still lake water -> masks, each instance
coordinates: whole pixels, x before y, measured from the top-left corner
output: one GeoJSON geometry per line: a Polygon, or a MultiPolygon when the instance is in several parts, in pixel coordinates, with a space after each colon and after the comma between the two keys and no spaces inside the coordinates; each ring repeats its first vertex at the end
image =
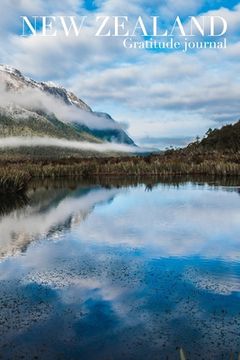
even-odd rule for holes
{"type": "Polygon", "coordinates": [[[240,349],[240,194],[238,186],[218,186],[189,182],[178,185],[160,184],[152,188],[141,185],[133,187],[104,187],[88,184],[35,186],[29,190],[26,198],[17,200],[15,205],[1,203],[0,232],[0,359],[49,359],[106,360],[179,359],[179,347],[183,348],[190,359],[228,359],[232,351],[236,357],[240,349]]]}

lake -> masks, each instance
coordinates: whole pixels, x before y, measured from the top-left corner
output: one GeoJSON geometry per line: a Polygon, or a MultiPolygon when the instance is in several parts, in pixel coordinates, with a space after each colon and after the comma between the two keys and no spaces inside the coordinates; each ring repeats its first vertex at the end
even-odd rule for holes
{"type": "Polygon", "coordinates": [[[179,349],[183,348],[188,359],[229,359],[232,351],[236,359],[240,348],[240,188],[237,181],[228,184],[186,181],[171,183],[122,185],[64,182],[31,184],[26,196],[0,200],[0,359],[129,360],[179,359],[179,349]]]}

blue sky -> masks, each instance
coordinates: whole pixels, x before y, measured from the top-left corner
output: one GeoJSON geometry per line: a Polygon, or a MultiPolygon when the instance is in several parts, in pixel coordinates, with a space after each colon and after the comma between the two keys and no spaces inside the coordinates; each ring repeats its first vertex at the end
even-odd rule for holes
{"type": "Polygon", "coordinates": [[[72,90],[95,110],[108,112],[117,120],[125,124],[131,137],[140,145],[152,145],[162,148],[172,145],[177,146],[185,144],[198,135],[202,135],[211,127],[218,127],[225,123],[239,120],[240,74],[240,47],[239,36],[240,1],[182,0],[138,0],[104,0],[68,0],[64,1],[24,0],[17,3],[13,0],[1,0],[3,15],[0,26],[0,63],[11,65],[19,69],[25,74],[37,80],[53,81],[72,90]],[[150,51],[142,49],[125,49],[120,38],[95,38],[94,33],[95,19],[96,15],[127,15],[132,23],[139,16],[159,15],[166,26],[170,26],[176,16],[180,16],[183,22],[187,22],[188,16],[213,15],[223,16],[228,21],[227,50],[205,50],[191,51],[185,54],[180,51],[150,51]],[[88,15],[88,24],[79,37],[71,36],[67,38],[60,33],[57,37],[21,37],[21,15],[67,15],[88,15]]]}

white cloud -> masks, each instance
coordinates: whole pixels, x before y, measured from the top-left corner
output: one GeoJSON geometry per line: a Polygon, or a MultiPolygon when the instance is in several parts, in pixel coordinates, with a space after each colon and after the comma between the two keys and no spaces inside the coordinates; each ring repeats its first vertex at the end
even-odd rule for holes
{"type": "MultiPolygon", "coordinates": [[[[56,117],[66,123],[70,122],[70,123],[74,122],[88,126],[91,129],[119,129],[120,125],[107,117],[103,116],[98,116],[92,112],[83,110],[73,105],[71,106],[67,105],[60,99],[37,88],[32,87],[31,85],[27,87],[23,87],[16,92],[15,89],[7,91],[5,87],[5,81],[11,81],[11,78],[0,71],[0,107],[3,107],[5,110],[10,112],[19,111],[18,107],[31,111],[34,110],[41,110],[48,114],[54,113],[56,117]]],[[[17,86],[21,84],[17,82],[17,86]]]]}
{"type": "Polygon", "coordinates": [[[79,237],[88,243],[103,243],[117,246],[122,245],[132,248],[138,248],[147,249],[149,254],[162,257],[179,256],[183,257],[200,256],[210,259],[214,258],[229,259],[233,260],[239,258],[239,239],[237,235],[239,231],[239,195],[235,192],[227,192],[221,189],[217,192],[210,188],[205,188],[203,192],[201,187],[189,188],[185,185],[177,190],[170,186],[165,191],[164,186],[157,188],[150,194],[142,189],[137,188],[128,193],[116,198],[109,209],[105,207],[97,212],[79,227],[79,237]],[[119,207],[124,203],[124,216],[119,217],[119,207]],[[230,239],[219,247],[219,240],[224,238],[230,239]],[[147,205],[148,211],[145,211],[147,205]],[[105,227],[107,222],[109,226],[105,227]]]}
{"type": "Polygon", "coordinates": [[[233,35],[237,33],[239,33],[239,27],[240,7],[240,3],[236,5],[232,10],[224,7],[222,7],[219,9],[215,10],[211,10],[205,13],[204,15],[207,16],[212,16],[212,15],[216,16],[220,16],[224,18],[227,21],[228,25],[228,30],[227,32],[228,36],[233,35]]]}
{"type": "MultiPolygon", "coordinates": [[[[99,108],[106,108],[113,113],[114,117],[124,121],[128,120],[130,124],[129,131],[134,138],[149,136],[152,131],[152,137],[163,136],[184,136],[188,135],[192,136],[201,135],[210,127],[217,127],[228,121],[237,121],[239,117],[239,101],[240,91],[239,82],[240,66],[238,62],[232,62],[232,58],[239,49],[233,45],[219,55],[217,51],[210,50],[189,55],[180,53],[176,56],[176,54],[149,54],[142,57],[143,63],[129,64],[103,70],[98,76],[93,71],[91,76],[86,76],[81,82],[82,92],[85,98],[99,108]],[[110,101],[116,103],[115,107],[110,105],[110,101]],[[98,91],[94,92],[95,86],[98,86],[98,91]]],[[[71,86],[77,93],[81,92],[78,86],[80,81],[73,80],[71,86]]]]}
{"type": "Polygon", "coordinates": [[[98,152],[123,152],[127,153],[131,152],[134,153],[139,152],[143,152],[144,149],[134,147],[134,146],[125,145],[113,143],[103,143],[99,144],[87,142],[75,141],[46,137],[7,137],[3,138],[0,138],[0,149],[10,148],[27,147],[39,146],[50,147],[69,148],[78,150],[98,152]]]}

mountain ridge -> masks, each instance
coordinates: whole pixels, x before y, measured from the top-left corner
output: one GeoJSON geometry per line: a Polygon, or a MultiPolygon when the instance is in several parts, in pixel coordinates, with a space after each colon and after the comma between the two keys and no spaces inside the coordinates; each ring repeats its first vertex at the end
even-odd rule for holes
{"type": "Polygon", "coordinates": [[[109,114],[95,112],[83,101],[72,92],[67,90],[63,87],[50,82],[39,82],[24,76],[19,70],[7,65],[0,65],[0,90],[2,94],[0,102],[0,137],[13,136],[13,135],[24,136],[46,136],[93,142],[110,142],[122,144],[135,145],[133,141],[115,120],[109,114]],[[15,127],[13,126],[15,121],[15,127]]]}

